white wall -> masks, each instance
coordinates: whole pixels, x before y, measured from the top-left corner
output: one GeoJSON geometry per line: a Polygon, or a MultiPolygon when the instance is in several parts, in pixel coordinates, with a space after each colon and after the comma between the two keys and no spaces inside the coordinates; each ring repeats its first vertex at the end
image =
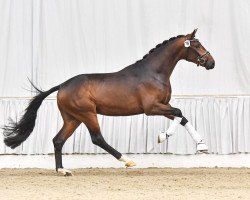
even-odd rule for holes
{"type": "MultiPolygon", "coordinates": [[[[178,107],[182,110],[184,115],[196,128],[208,146],[209,153],[218,154],[250,153],[250,97],[216,97],[199,97],[195,98],[173,98],[171,102],[173,106],[178,107]]],[[[164,117],[154,116],[148,117],[144,115],[140,115],[125,117],[104,117],[100,115],[98,117],[102,133],[107,142],[119,151],[123,153],[162,153],[185,154],[196,154],[196,145],[186,130],[180,125],[177,130],[175,135],[171,136],[168,141],[161,144],[157,144],[157,138],[160,131],[167,130],[171,122],[164,117]]],[[[35,129],[29,138],[20,146],[13,150],[5,146],[2,139],[2,134],[0,134],[0,154],[49,154],[54,152],[52,139],[60,129],[62,125],[62,120],[57,107],[55,99],[45,100],[38,113],[35,129]]],[[[92,144],[90,136],[85,126],[81,125],[67,141],[64,146],[63,153],[103,153],[104,151],[92,144]]],[[[20,116],[28,102],[28,99],[17,100],[15,99],[4,99],[0,101],[0,124],[6,124],[9,116],[15,119],[20,116]]]]}
{"type": "Polygon", "coordinates": [[[30,77],[39,86],[46,89],[58,84],[75,75],[82,73],[109,72],[118,70],[134,62],[139,59],[157,44],[173,36],[190,33],[194,28],[199,28],[197,36],[214,57],[216,62],[216,68],[210,71],[200,68],[196,68],[194,64],[189,64],[185,61],[179,63],[171,78],[173,85],[173,93],[179,95],[240,94],[250,94],[250,69],[248,65],[250,54],[249,48],[250,44],[250,13],[250,2],[246,0],[209,0],[205,1],[193,0],[140,0],[136,1],[128,0],[108,0],[104,1],[100,0],[39,0],[35,1],[29,0],[5,0],[0,2],[0,96],[30,96],[30,93],[22,88],[31,89],[26,77],[30,77]]]}

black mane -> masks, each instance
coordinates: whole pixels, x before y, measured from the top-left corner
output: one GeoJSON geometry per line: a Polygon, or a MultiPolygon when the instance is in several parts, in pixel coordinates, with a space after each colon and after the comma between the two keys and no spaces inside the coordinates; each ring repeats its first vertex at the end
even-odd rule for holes
{"type": "Polygon", "coordinates": [[[141,61],[148,57],[148,55],[149,55],[157,49],[163,46],[164,45],[168,45],[170,41],[172,41],[178,38],[184,37],[184,35],[179,35],[175,37],[171,37],[170,39],[166,40],[165,40],[161,43],[158,44],[153,48],[146,54],[145,54],[141,60],[136,61],[136,63],[141,61]]]}

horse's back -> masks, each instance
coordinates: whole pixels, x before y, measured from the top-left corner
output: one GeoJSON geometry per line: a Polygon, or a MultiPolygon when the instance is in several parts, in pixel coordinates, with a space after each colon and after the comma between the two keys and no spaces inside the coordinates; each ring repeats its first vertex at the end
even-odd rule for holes
{"type": "Polygon", "coordinates": [[[117,73],[97,74],[85,74],[79,75],[70,79],[63,84],[61,86],[57,95],[58,99],[58,103],[62,106],[70,107],[76,109],[84,111],[88,111],[90,109],[94,110],[98,113],[106,115],[125,115],[138,114],[143,112],[140,103],[140,96],[135,82],[137,81],[133,76],[129,76],[121,72],[115,72],[117,73]]]}

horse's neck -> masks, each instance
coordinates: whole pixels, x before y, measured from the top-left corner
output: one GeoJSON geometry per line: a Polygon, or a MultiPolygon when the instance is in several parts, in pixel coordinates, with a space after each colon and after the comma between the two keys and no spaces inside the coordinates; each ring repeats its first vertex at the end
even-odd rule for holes
{"type": "Polygon", "coordinates": [[[159,52],[158,53],[155,57],[156,58],[151,58],[152,60],[155,59],[155,65],[153,66],[153,70],[157,73],[161,73],[163,78],[163,79],[168,80],[172,73],[176,65],[181,58],[182,60],[182,51],[181,53],[182,48],[178,47],[174,43],[166,47],[159,52]]]}

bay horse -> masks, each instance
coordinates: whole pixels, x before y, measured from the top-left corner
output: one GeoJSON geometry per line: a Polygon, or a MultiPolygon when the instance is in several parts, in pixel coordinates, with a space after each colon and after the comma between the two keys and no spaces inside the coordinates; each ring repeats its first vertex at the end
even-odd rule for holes
{"type": "Polygon", "coordinates": [[[195,36],[197,28],[192,33],[171,38],[158,45],[154,48],[140,60],[133,64],[117,72],[112,73],[84,74],[78,75],[57,86],[53,87],[47,91],[42,91],[38,89],[31,83],[37,89],[38,93],[30,102],[24,114],[18,122],[12,122],[4,127],[4,141],[7,146],[14,148],[18,146],[28,138],[34,128],[38,110],[43,100],[50,94],[57,91],[57,104],[64,122],[62,128],[53,139],[55,154],[56,171],[66,176],[72,175],[71,171],[63,168],[62,161],[62,148],[65,142],[73,133],[81,123],[85,124],[90,134],[93,144],[97,145],[105,150],[112,155],[118,160],[124,162],[127,167],[135,166],[135,163],[129,158],[123,155],[108,144],[106,142],[101,133],[100,127],[97,118],[97,114],[112,116],[124,116],[135,115],[144,113],[147,115],[161,115],[173,120],[168,130],[159,134],[158,142],[162,142],[174,133],[177,125],[180,124],[184,126],[197,144],[197,151],[203,152],[207,151],[207,147],[200,136],[194,128],[182,114],[180,109],[172,107],[169,103],[171,96],[171,85],[169,79],[178,61],[184,59],[188,61],[204,67],[208,70],[214,68],[215,62],[210,53],[202,46],[200,42],[195,36]]]}

